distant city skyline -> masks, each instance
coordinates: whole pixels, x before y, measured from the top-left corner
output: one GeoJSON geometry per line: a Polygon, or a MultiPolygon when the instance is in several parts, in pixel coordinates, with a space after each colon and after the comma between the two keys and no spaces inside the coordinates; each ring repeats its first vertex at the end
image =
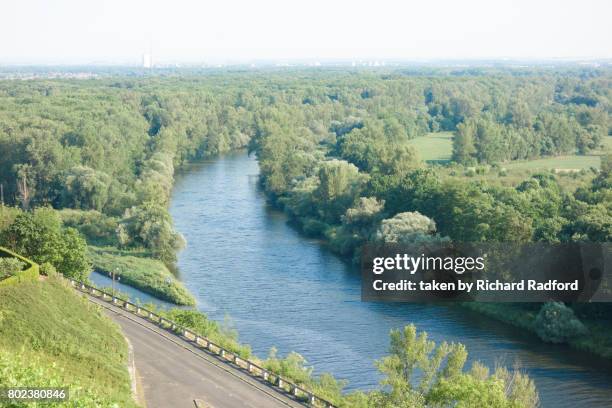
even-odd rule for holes
{"type": "Polygon", "coordinates": [[[6,2],[0,8],[3,18],[0,34],[4,40],[0,48],[0,64],[113,64],[146,65],[176,63],[246,63],[254,61],[324,61],[337,60],[404,61],[510,59],[519,60],[612,58],[612,25],[607,20],[612,13],[612,2],[604,0],[499,0],[475,0],[426,2],[311,0],[307,2],[227,0],[215,2],[191,0],[134,0],[130,1],[106,0],[92,4],[78,0],[23,0],[6,2]]]}

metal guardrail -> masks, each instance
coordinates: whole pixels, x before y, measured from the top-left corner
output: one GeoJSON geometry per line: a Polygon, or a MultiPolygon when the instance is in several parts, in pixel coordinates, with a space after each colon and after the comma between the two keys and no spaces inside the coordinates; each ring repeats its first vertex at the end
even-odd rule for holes
{"type": "Polygon", "coordinates": [[[207,338],[192,331],[139,305],[120,299],[104,291],[71,278],[67,278],[75,289],[121,308],[173,334],[178,336],[199,348],[207,351],[221,358],[225,363],[235,366],[252,377],[263,380],[281,389],[284,393],[288,394],[313,406],[322,406],[326,408],[336,408],[332,403],[316,395],[302,387],[255,363],[219,346],[207,338]]]}

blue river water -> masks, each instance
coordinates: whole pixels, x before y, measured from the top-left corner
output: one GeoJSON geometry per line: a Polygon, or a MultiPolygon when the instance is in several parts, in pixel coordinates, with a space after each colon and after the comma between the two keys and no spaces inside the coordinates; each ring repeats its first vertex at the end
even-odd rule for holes
{"type": "Polygon", "coordinates": [[[301,353],[318,373],[327,372],[349,381],[347,389],[376,387],[380,379],[373,362],[384,356],[388,348],[388,332],[412,322],[436,341],[463,342],[469,351],[468,365],[476,359],[493,368],[496,364],[521,367],[534,379],[544,407],[612,407],[612,370],[610,362],[561,346],[545,344],[532,335],[461,308],[412,304],[365,303],[360,301],[360,277],[357,270],[330,252],[317,240],[306,238],[289,225],[285,214],[269,206],[258,185],[258,166],[255,159],[239,152],[191,165],[177,176],[170,209],[176,227],[186,238],[188,245],[179,255],[180,278],[199,301],[198,307],[211,317],[235,328],[240,333],[240,340],[251,345],[256,355],[265,356],[273,345],[283,355],[290,351],[301,353]]]}

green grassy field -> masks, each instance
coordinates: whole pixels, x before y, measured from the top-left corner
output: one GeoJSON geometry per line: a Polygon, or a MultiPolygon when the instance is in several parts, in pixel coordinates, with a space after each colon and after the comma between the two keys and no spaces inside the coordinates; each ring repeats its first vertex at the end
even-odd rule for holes
{"type": "Polygon", "coordinates": [[[106,317],[92,304],[83,299],[59,277],[50,277],[44,281],[36,281],[0,288],[0,387],[16,386],[49,387],[69,386],[70,402],[52,406],[89,407],[136,407],[132,399],[129,375],[127,369],[128,350],[126,342],[117,326],[106,317]]]}
{"type": "Polygon", "coordinates": [[[570,155],[566,156],[561,156],[537,159],[528,161],[518,161],[500,165],[508,170],[517,169],[544,170],[554,169],[565,170],[577,170],[593,168],[599,168],[601,163],[601,157],[598,155],[570,155]]]}
{"type": "Polygon", "coordinates": [[[90,256],[95,270],[106,273],[115,272],[121,279],[121,283],[127,284],[159,298],[180,305],[195,305],[195,299],[183,285],[161,261],[133,255],[139,255],[128,251],[121,251],[114,248],[101,248],[90,246],[90,256]]]}
{"type": "MultiPolygon", "coordinates": [[[[578,170],[594,168],[599,169],[601,162],[601,155],[606,153],[612,151],[612,137],[605,137],[602,143],[604,147],[588,155],[570,155],[544,158],[532,160],[511,162],[501,164],[501,167],[511,170],[550,170],[559,169],[560,171],[569,170],[578,170]]],[[[436,163],[441,164],[449,162],[452,156],[452,148],[453,132],[439,132],[437,133],[430,133],[425,136],[413,139],[409,142],[414,145],[418,152],[421,159],[429,163],[435,164],[436,163]]]]}
{"type": "Polygon", "coordinates": [[[452,152],[452,148],[453,132],[439,132],[435,133],[430,133],[425,136],[414,138],[409,142],[416,148],[420,158],[424,161],[432,163],[445,163],[451,160],[452,152]]]}
{"type": "Polygon", "coordinates": [[[569,155],[544,158],[527,161],[518,161],[502,164],[503,167],[509,170],[516,169],[543,170],[553,170],[557,169],[561,171],[566,170],[578,170],[594,168],[599,169],[601,164],[601,156],[608,153],[612,152],[612,137],[608,136],[603,139],[602,144],[602,148],[594,151],[590,154],[586,155],[569,155]]]}

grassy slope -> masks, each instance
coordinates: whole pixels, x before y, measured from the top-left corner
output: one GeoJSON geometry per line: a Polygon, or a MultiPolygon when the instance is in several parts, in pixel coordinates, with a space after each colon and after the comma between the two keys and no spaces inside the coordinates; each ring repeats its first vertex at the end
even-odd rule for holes
{"type": "Polygon", "coordinates": [[[153,295],[161,299],[169,301],[179,305],[195,305],[195,299],[183,285],[174,276],[162,262],[154,259],[135,256],[114,249],[98,248],[90,246],[90,255],[94,265],[94,269],[104,272],[110,272],[115,271],[121,278],[121,282],[139,289],[145,292],[153,295]]]}
{"type": "MultiPolygon", "coordinates": [[[[0,384],[21,379],[36,381],[53,379],[56,383],[70,386],[71,397],[91,402],[92,397],[103,406],[110,406],[115,403],[122,407],[133,407],[129,375],[127,369],[127,345],[118,327],[107,318],[94,306],[80,297],[60,279],[51,277],[45,281],[28,282],[0,288],[0,372],[5,374],[0,380],[0,384]]],[[[93,406],[88,403],[80,402],[85,406],[93,406]]],[[[33,386],[39,384],[23,384],[33,386]]]]}

